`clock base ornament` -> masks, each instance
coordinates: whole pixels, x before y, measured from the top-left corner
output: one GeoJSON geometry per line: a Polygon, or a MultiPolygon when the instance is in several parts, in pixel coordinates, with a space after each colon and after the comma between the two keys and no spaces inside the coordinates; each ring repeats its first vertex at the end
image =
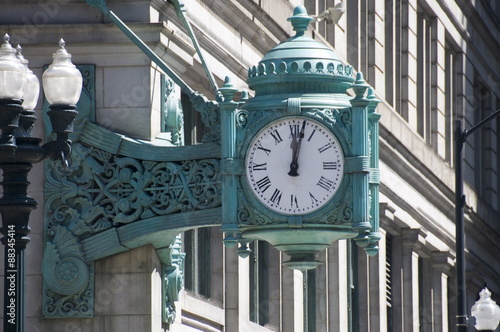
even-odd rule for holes
{"type": "Polygon", "coordinates": [[[358,233],[347,230],[330,229],[323,227],[308,227],[304,224],[304,228],[285,228],[283,227],[277,228],[246,230],[244,233],[245,238],[265,241],[271,244],[277,249],[285,253],[290,256],[289,260],[282,263],[283,265],[292,269],[303,271],[314,269],[323,263],[315,259],[315,254],[329,247],[332,243],[341,239],[354,238],[358,233]]]}

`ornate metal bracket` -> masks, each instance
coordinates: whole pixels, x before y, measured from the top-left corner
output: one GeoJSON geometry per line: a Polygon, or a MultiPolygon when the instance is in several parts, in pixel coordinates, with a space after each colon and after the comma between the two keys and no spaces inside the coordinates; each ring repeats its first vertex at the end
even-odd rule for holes
{"type": "MultiPolygon", "coordinates": [[[[169,322],[175,314],[174,302],[182,284],[182,256],[176,236],[185,229],[216,224],[221,213],[220,147],[215,143],[181,147],[161,147],[132,140],[92,123],[93,115],[93,77],[90,70],[84,73],[84,90],[81,108],[83,116],[77,123],[77,133],[69,165],[66,169],[58,162],[46,162],[45,204],[45,250],[42,264],[43,276],[43,316],[50,318],[81,318],[93,316],[94,305],[94,260],[150,243],[155,246],[163,264],[165,307],[164,321],[169,322]]],[[[204,97],[197,95],[199,102],[195,107],[206,111],[201,115],[216,124],[217,104],[208,102],[204,97]]]]}

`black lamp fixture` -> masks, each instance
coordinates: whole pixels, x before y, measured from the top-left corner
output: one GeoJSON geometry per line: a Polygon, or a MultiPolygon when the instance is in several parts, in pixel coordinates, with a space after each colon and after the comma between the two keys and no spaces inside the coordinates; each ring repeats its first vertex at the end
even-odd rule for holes
{"type": "Polygon", "coordinates": [[[36,119],[34,109],[38,99],[40,87],[38,79],[27,66],[28,61],[22,56],[20,47],[14,49],[10,43],[10,38],[6,33],[0,52],[0,167],[3,171],[3,195],[0,199],[0,213],[2,220],[2,242],[4,246],[4,311],[3,332],[21,332],[25,330],[24,299],[24,250],[30,239],[28,235],[30,231],[28,224],[31,211],[37,207],[37,201],[27,195],[29,183],[27,178],[33,164],[49,158],[58,159],[65,163],[71,151],[71,142],[67,137],[73,130],[73,124],[78,113],[75,106],[79,99],[82,87],[82,77],[79,71],[71,62],[71,55],[66,51],[64,42],[61,38],[57,52],[53,54],[53,61],[42,77],[45,96],[50,105],[49,117],[56,139],[40,146],[42,139],[30,136],[36,119]]]}

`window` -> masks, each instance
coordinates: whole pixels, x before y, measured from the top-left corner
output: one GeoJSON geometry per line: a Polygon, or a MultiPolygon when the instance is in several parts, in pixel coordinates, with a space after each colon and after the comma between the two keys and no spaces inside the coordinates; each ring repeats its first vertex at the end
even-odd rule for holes
{"type": "Polygon", "coordinates": [[[185,264],[185,276],[184,283],[185,289],[192,292],[203,296],[207,298],[211,297],[211,243],[210,239],[212,229],[210,228],[201,228],[184,232],[184,252],[186,253],[185,264]]]}

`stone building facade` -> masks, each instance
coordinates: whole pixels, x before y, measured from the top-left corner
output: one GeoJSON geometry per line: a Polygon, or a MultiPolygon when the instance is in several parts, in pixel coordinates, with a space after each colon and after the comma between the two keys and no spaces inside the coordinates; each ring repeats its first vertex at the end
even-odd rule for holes
{"type": "MultiPolygon", "coordinates": [[[[210,122],[193,102],[201,100],[208,111],[227,75],[239,91],[247,89],[248,68],[257,64],[270,49],[294,34],[287,20],[296,5],[304,5],[310,15],[316,16],[338,3],[331,0],[193,0],[182,3],[168,0],[108,0],[107,5],[183,82],[177,81],[132,41],[111,18],[94,6],[100,1],[68,0],[3,0],[0,6],[0,33],[8,32],[13,43],[20,43],[34,73],[40,78],[61,36],[87,81],[80,105],[81,120],[73,139],[77,144],[71,161],[73,173],[55,173],[59,167],[53,164],[37,165],[31,173],[30,194],[40,202],[31,219],[31,241],[27,249],[26,331],[64,332],[75,331],[415,331],[455,331],[456,300],[453,132],[455,119],[463,120],[467,129],[500,108],[500,4],[493,0],[344,0],[345,12],[336,24],[328,19],[311,22],[307,34],[332,48],[340,59],[362,73],[380,100],[380,207],[381,237],[378,256],[370,257],[346,239],[334,243],[317,257],[324,264],[306,274],[281,266],[286,256],[264,242],[251,242],[252,254],[242,259],[234,249],[224,248],[216,212],[185,215],[190,225],[179,236],[159,225],[156,233],[140,233],[151,224],[183,222],[165,213],[165,205],[156,209],[139,203],[143,197],[120,201],[119,192],[135,191],[149,169],[135,166],[133,174],[119,168],[136,160],[159,160],[166,163],[176,159],[175,148],[181,145],[205,147],[194,151],[207,160],[217,155],[217,144],[207,144],[210,122]],[[64,259],[64,252],[55,235],[65,233],[75,244],[70,248],[81,248],[77,275],[86,277],[73,293],[50,278],[47,250],[53,243],[64,259]],[[185,13],[198,44],[194,43],[181,14],[185,13]],[[215,227],[199,227],[209,217],[215,227]],[[88,198],[85,204],[70,200],[75,197],[88,198]],[[184,289],[177,295],[178,282],[184,289]],[[189,97],[196,90],[200,95],[189,97]]],[[[486,281],[494,300],[500,301],[499,145],[499,119],[494,119],[468,138],[464,155],[467,307],[471,307],[486,281]]],[[[33,136],[44,137],[45,128],[39,120],[33,136]]],[[[44,100],[41,96],[36,113],[43,119],[44,100]]]]}

